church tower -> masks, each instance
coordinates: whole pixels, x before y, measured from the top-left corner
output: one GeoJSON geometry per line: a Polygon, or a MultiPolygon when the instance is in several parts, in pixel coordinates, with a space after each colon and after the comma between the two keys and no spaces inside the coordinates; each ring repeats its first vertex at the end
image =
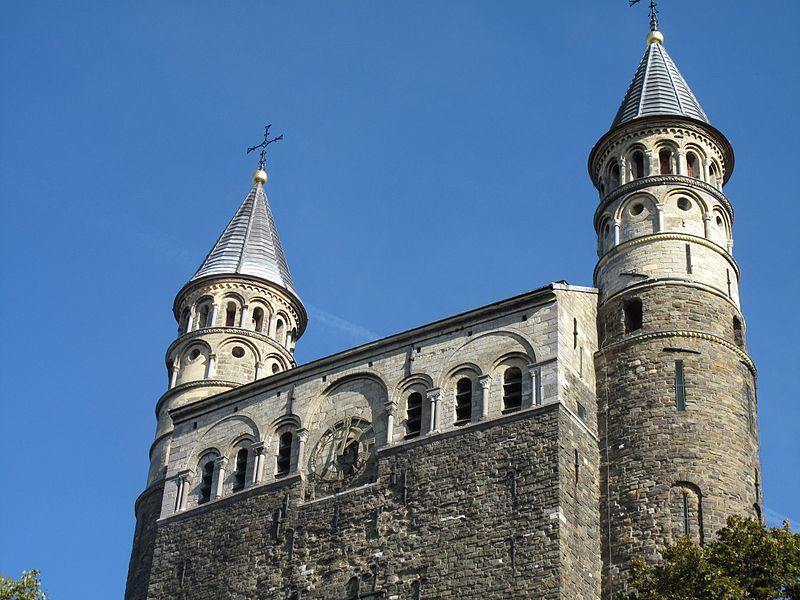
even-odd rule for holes
{"type": "Polygon", "coordinates": [[[599,347],[596,357],[598,416],[601,450],[601,507],[604,598],[612,598],[624,590],[631,559],[657,559],[661,547],[684,534],[701,543],[712,538],[728,515],[739,514],[761,518],[760,473],[756,419],[756,370],[745,344],[745,322],[739,303],[739,268],[732,255],[734,209],[722,189],[733,171],[734,157],[730,142],[711,123],[663,45],[664,39],[651,12],[651,30],[647,36],[645,53],[609,131],[596,144],[589,157],[589,172],[601,198],[593,219],[598,238],[598,259],[593,278],[599,293],[597,322],[599,347]]]}
{"type": "MultiPolygon", "coordinates": [[[[157,427],[155,439],[150,449],[150,466],[146,489],[136,502],[137,524],[128,578],[126,598],[143,598],[146,592],[158,517],[161,509],[165,472],[169,459],[173,427],[170,411],[213,395],[296,367],[292,351],[307,325],[307,313],[294,287],[264,188],[268,178],[262,159],[252,179],[253,187],[195,274],[178,292],[173,305],[173,312],[178,324],[177,337],[165,352],[169,387],[156,404],[157,427]]],[[[216,473],[224,472],[226,464],[218,464],[216,473]]],[[[222,479],[218,475],[212,485],[219,487],[222,479]]]]}

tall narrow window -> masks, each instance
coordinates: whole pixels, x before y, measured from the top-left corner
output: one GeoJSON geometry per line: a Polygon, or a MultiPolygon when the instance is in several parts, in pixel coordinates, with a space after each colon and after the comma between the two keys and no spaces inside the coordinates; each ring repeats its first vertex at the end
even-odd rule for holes
{"type": "Polygon", "coordinates": [[[737,317],[733,317],[733,331],[735,344],[741,349],[744,349],[744,338],[742,324],[741,320],[737,317]]]}
{"type": "Polygon", "coordinates": [[[631,156],[631,173],[633,178],[636,179],[641,178],[645,176],[644,157],[643,152],[639,151],[635,151],[631,156]]]}
{"type": "Polygon", "coordinates": [[[472,411],[472,393],[473,385],[471,379],[465,377],[458,380],[456,388],[456,418],[455,425],[462,425],[470,422],[472,411]]]}
{"type": "Polygon", "coordinates": [[[684,365],[683,360],[677,360],[675,363],[675,398],[676,406],[678,411],[686,411],[686,395],[685,386],[684,365]]]}
{"type": "Polygon", "coordinates": [[[406,437],[407,439],[419,436],[421,431],[422,417],[422,395],[418,392],[413,392],[407,397],[406,418],[406,437]]]}
{"type": "Polygon", "coordinates": [[[752,394],[751,390],[749,386],[745,386],[745,391],[748,413],[748,430],[751,435],[754,435],[756,431],[755,415],[755,411],[752,394]]]}
{"type": "Polygon", "coordinates": [[[252,326],[254,331],[258,332],[262,332],[264,320],[264,312],[262,308],[256,307],[253,312],[252,317],[252,326]]]}
{"type": "Polygon", "coordinates": [[[291,465],[291,456],[293,441],[293,437],[292,433],[287,431],[282,434],[279,438],[279,443],[276,464],[276,477],[282,477],[289,474],[291,465]]]}
{"type": "Polygon", "coordinates": [[[690,177],[699,178],[699,161],[697,157],[694,153],[690,152],[686,154],[687,168],[687,175],[690,177]]]}
{"type": "Polygon", "coordinates": [[[233,491],[236,492],[244,489],[245,485],[248,456],[248,451],[246,448],[242,448],[237,452],[235,465],[234,478],[233,491]]]}
{"type": "Polygon", "coordinates": [[[202,466],[200,490],[199,504],[203,504],[210,501],[211,495],[213,477],[214,467],[214,460],[209,460],[202,466]]]}
{"type": "Polygon", "coordinates": [[[619,164],[615,163],[611,166],[610,175],[610,182],[612,187],[617,187],[620,183],[620,168],[619,164]]]}
{"type": "Polygon", "coordinates": [[[211,325],[208,321],[209,319],[209,315],[210,307],[206,304],[200,308],[199,313],[198,328],[205,328],[211,325]]]}
{"type": "Polygon", "coordinates": [[[689,243],[685,245],[686,261],[686,268],[687,274],[692,274],[693,270],[691,251],[691,247],[689,243]]]}
{"type": "Polygon", "coordinates": [[[689,509],[689,496],[688,491],[684,490],[682,494],[683,530],[683,535],[688,536],[691,534],[690,512],[689,509]]]}
{"type": "Polygon", "coordinates": [[[521,409],[522,397],[522,374],[520,369],[516,367],[510,367],[505,370],[503,377],[503,412],[521,409]]]}
{"type": "Polygon", "coordinates": [[[659,165],[661,174],[673,174],[672,165],[672,151],[668,149],[664,149],[659,152],[659,165]]]}
{"type": "Polygon", "coordinates": [[[285,325],[282,319],[278,318],[276,322],[276,331],[275,336],[277,341],[282,345],[285,343],[285,325]]]}
{"type": "Polygon", "coordinates": [[[635,298],[625,302],[623,306],[625,333],[629,333],[641,329],[643,324],[643,313],[642,300],[635,298]]]}
{"type": "Polygon", "coordinates": [[[718,173],[717,169],[716,164],[712,163],[709,168],[710,182],[713,186],[718,186],[718,173]]]}
{"type": "Polygon", "coordinates": [[[180,326],[180,333],[187,333],[189,329],[190,311],[187,307],[182,314],[180,326]]]}
{"type": "Polygon", "coordinates": [[[225,327],[235,327],[236,311],[236,304],[233,302],[229,302],[226,307],[226,316],[225,327]]]}

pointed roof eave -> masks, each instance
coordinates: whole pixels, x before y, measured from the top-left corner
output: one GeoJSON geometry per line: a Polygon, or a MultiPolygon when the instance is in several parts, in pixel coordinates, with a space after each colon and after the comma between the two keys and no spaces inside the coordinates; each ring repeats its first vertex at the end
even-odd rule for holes
{"type": "Polygon", "coordinates": [[[262,184],[259,180],[253,186],[245,199],[189,283],[194,282],[202,278],[235,275],[250,277],[269,282],[281,287],[291,294],[302,304],[294,286],[267,197],[262,184]]]}
{"type": "Polygon", "coordinates": [[[611,130],[639,118],[651,116],[681,116],[708,124],[708,117],[670,56],[660,41],[650,41],[612,124],[611,130]]]}

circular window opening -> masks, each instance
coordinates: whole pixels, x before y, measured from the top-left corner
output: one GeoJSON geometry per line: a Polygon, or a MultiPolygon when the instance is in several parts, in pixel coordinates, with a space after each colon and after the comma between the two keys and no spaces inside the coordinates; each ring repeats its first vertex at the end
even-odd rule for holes
{"type": "Polygon", "coordinates": [[[644,210],[644,205],[641,203],[636,203],[630,208],[630,212],[633,216],[637,216],[641,214],[644,210]]]}
{"type": "Polygon", "coordinates": [[[677,204],[679,209],[683,210],[684,211],[689,211],[692,207],[692,205],[689,199],[682,197],[680,199],[679,197],[677,204]]]}
{"type": "Polygon", "coordinates": [[[716,223],[718,226],[722,226],[723,225],[723,221],[722,217],[718,215],[716,218],[716,223]]]}
{"type": "Polygon", "coordinates": [[[238,346],[237,346],[232,349],[231,354],[236,358],[241,358],[244,356],[245,352],[243,348],[238,346]]]}
{"type": "Polygon", "coordinates": [[[195,360],[199,357],[200,353],[200,349],[195,348],[190,352],[189,356],[190,360],[195,360]]]}

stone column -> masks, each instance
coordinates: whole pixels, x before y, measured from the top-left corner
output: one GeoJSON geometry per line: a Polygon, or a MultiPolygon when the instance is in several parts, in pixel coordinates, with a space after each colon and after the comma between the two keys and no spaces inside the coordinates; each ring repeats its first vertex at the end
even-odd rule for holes
{"type": "Polygon", "coordinates": [[[654,157],[654,152],[651,150],[645,150],[645,166],[644,164],[645,171],[644,176],[650,176],[658,173],[658,169],[655,168],[654,157]]]}
{"type": "Polygon", "coordinates": [[[427,391],[426,394],[430,404],[430,410],[429,433],[433,433],[438,431],[439,421],[439,401],[441,398],[441,392],[438,388],[434,388],[427,391]]]}
{"type": "Polygon", "coordinates": [[[258,484],[262,481],[263,475],[263,471],[265,460],[265,454],[266,444],[264,441],[255,443],[252,447],[254,454],[254,466],[251,486],[258,484]]]}
{"type": "Polygon", "coordinates": [[[251,329],[251,325],[247,322],[249,311],[249,305],[244,304],[241,309],[239,326],[244,329],[251,329]]]}
{"type": "Polygon", "coordinates": [[[186,330],[186,334],[194,330],[194,326],[195,318],[196,314],[195,305],[191,305],[189,313],[189,317],[186,330]]]}
{"type": "Polygon", "coordinates": [[[687,175],[687,171],[685,155],[683,149],[678,149],[675,154],[676,162],[676,173],[680,175],[687,175]]]}
{"type": "Polygon", "coordinates": [[[478,378],[478,381],[481,387],[482,392],[481,399],[481,415],[480,419],[483,420],[487,419],[489,415],[489,399],[492,380],[491,375],[484,375],[478,378]]]}
{"type": "Polygon", "coordinates": [[[614,225],[613,233],[614,241],[614,246],[615,246],[619,245],[620,241],[620,226],[619,222],[615,222],[614,225]]]}
{"type": "Polygon", "coordinates": [[[386,420],[386,445],[392,445],[394,437],[394,419],[397,403],[392,401],[389,401],[384,404],[387,415],[386,420]]]}
{"type": "Polygon", "coordinates": [[[264,364],[260,362],[256,362],[255,365],[255,380],[258,380],[261,376],[263,365],[264,364]]]}
{"type": "Polygon", "coordinates": [[[215,374],[215,367],[216,355],[212,353],[213,354],[209,354],[205,378],[208,379],[212,379],[215,374]]]}
{"type": "Polygon", "coordinates": [[[309,432],[306,428],[301,428],[296,431],[296,434],[298,439],[297,452],[295,463],[290,471],[294,473],[300,472],[304,460],[305,446],[309,432]]]}
{"type": "Polygon", "coordinates": [[[528,366],[530,378],[531,392],[531,406],[539,406],[541,403],[541,372],[540,368],[532,364],[528,366]]]}
{"type": "Polygon", "coordinates": [[[218,309],[218,305],[215,303],[213,303],[210,310],[208,327],[215,327],[217,322],[218,309]]]}
{"type": "Polygon", "coordinates": [[[178,373],[179,369],[179,365],[177,361],[173,361],[173,363],[170,368],[170,374],[169,389],[175,388],[178,373]]]}
{"type": "Polygon", "coordinates": [[[710,236],[710,232],[711,222],[712,220],[711,215],[707,214],[703,216],[704,226],[704,236],[707,240],[710,236]]]}
{"type": "Polygon", "coordinates": [[[175,476],[175,482],[178,487],[178,492],[175,496],[175,512],[179,512],[186,508],[186,497],[188,494],[189,481],[195,473],[190,468],[185,471],[182,471],[175,476]]]}
{"type": "Polygon", "coordinates": [[[664,205],[661,203],[656,203],[657,217],[657,232],[662,232],[664,229],[664,205]]]}
{"type": "Polygon", "coordinates": [[[627,162],[623,156],[618,156],[617,160],[620,167],[620,176],[619,185],[622,186],[630,180],[628,171],[628,167],[627,162]]]}
{"type": "Polygon", "coordinates": [[[215,475],[213,499],[219,498],[222,496],[224,483],[226,466],[228,461],[227,457],[222,456],[215,459],[215,475]]]}
{"type": "Polygon", "coordinates": [[[276,321],[276,316],[271,312],[268,317],[267,335],[271,338],[275,339],[276,321]]]}
{"type": "Polygon", "coordinates": [[[710,183],[710,169],[708,161],[703,161],[702,164],[702,176],[704,182],[710,183]]]}

